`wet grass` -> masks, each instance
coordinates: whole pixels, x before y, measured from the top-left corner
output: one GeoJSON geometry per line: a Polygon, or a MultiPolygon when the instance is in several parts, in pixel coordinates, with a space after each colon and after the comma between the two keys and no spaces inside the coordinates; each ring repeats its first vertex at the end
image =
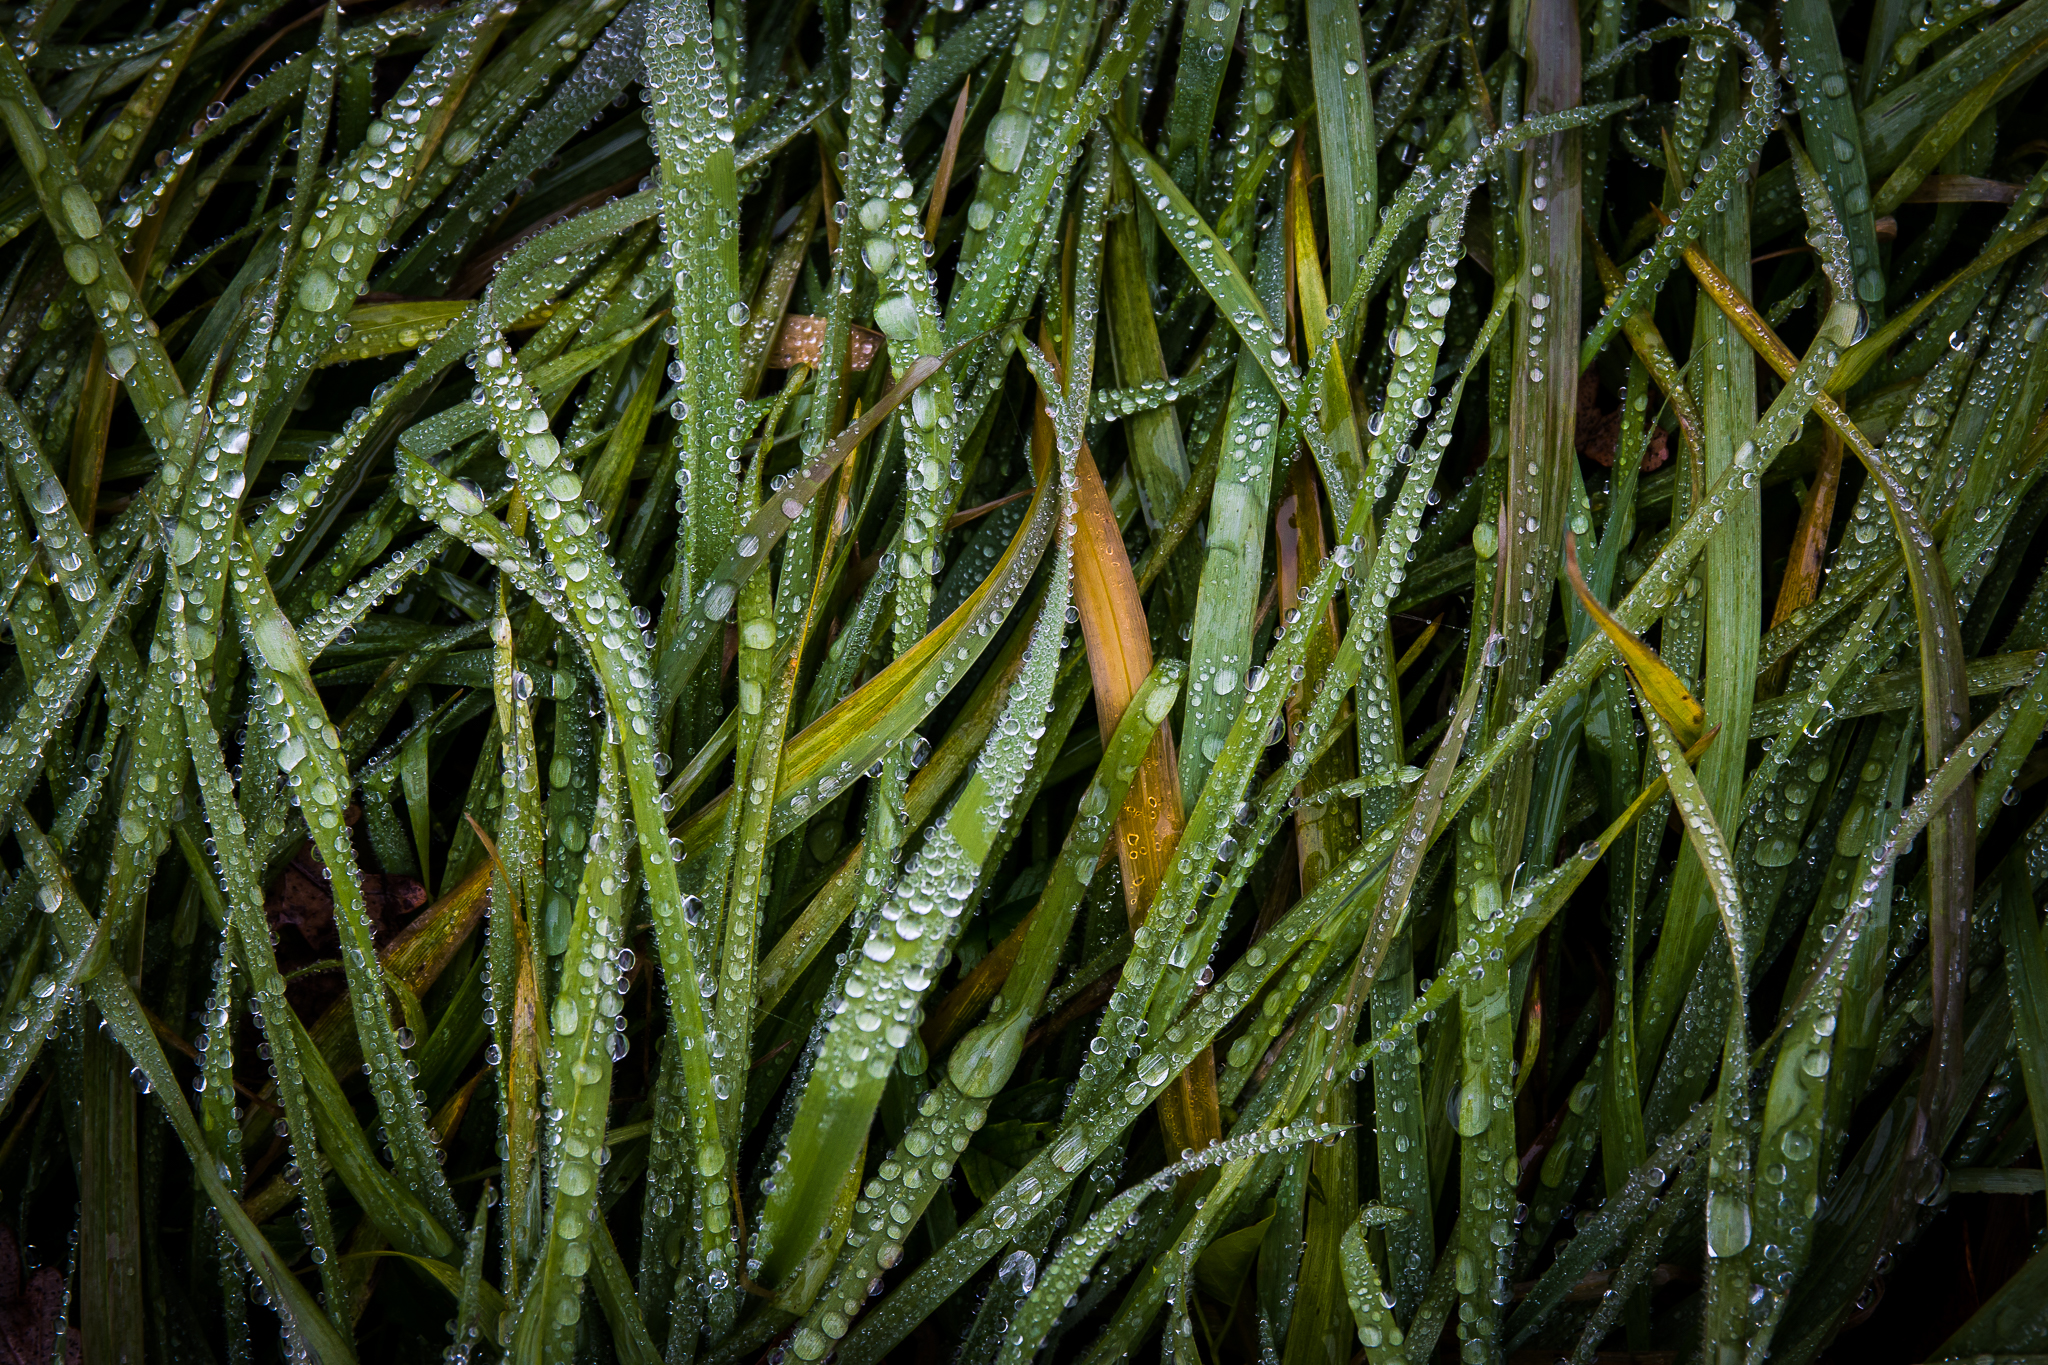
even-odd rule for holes
{"type": "Polygon", "coordinates": [[[0,717],[0,1216],[27,1269],[0,1333],[20,1359],[744,1362],[1410,1362],[2042,1359],[2048,1352],[2041,1153],[2048,1134],[2047,767],[2048,285],[2044,2],[1904,6],[1302,0],[934,5],[646,0],[160,6],[39,0],[6,17],[0,63],[0,717]]]}

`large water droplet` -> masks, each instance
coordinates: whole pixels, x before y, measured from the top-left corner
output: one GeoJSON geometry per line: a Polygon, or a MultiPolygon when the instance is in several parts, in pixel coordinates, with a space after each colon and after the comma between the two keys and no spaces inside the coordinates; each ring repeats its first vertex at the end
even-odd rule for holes
{"type": "Polygon", "coordinates": [[[338,287],[334,279],[322,270],[314,269],[308,271],[298,290],[297,300],[301,307],[311,312],[326,312],[334,306],[338,298],[338,287]]]}
{"type": "Polygon", "coordinates": [[[66,224],[77,237],[88,240],[98,237],[103,226],[92,197],[82,185],[70,184],[60,193],[59,202],[66,224]]]}
{"type": "Polygon", "coordinates": [[[907,294],[897,293],[886,297],[876,306],[875,319],[878,327],[890,338],[898,340],[911,340],[918,334],[918,316],[916,306],[907,294]]]}
{"type": "Polygon", "coordinates": [[[1718,1191],[1708,1199],[1706,1237],[1708,1254],[1715,1257],[1734,1256],[1746,1249],[1751,1239],[1751,1215],[1748,1203],[1738,1195],[1718,1191]]]}
{"type": "Polygon", "coordinates": [[[1018,110],[1004,110],[991,120],[985,137],[984,152],[987,162],[999,172],[1015,173],[1021,165],[1028,147],[1032,129],[1031,116],[1018,110]]]}
{"type": "Polygon", "coordinates": [[[62,259],[67,273],[79,285],[84,286],[92,284],[99,278],[101,271],[98,255],[94,249],[82,243],[75,243],[63,249],[62,259]]]}
{"type": "Polygon", "coordinates": [[[1037,1262],[1028,1251],[1016,1250],[1003,1260],[998,1272],[999,1278],[1020,1294],[1027,1294],[1036,1286],[1037,1262]]]}

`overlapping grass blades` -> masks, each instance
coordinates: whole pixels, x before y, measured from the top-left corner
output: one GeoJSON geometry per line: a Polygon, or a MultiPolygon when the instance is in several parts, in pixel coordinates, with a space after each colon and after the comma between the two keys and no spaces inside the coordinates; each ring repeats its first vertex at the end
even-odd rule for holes
{"type": "Polygon", "coordinates": [[[0,808],[14,837],[0,861],[0,1220],[75,1281],[29,1352],[140,1360],[1108,1361],[1473,1362],[1628,1351],[1720,1361],[2048,1354],[2042,1219],[2048,732],[2048,167],[2035,109],[2048,53],[2043,4],[1899,6],[1486,3],[665,0],[159,7],[48,0],[0,21],[0,808]],[[1954,1283],[1943,1218],[2012,1276],[1954,1283]]]}

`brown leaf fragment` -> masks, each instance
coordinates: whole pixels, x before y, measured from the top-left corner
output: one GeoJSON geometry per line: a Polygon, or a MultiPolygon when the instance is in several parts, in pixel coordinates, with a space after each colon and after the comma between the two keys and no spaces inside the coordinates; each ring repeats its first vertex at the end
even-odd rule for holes
{"type": "MultiPolygon", "coordinates": [[[[1618,406],[1611,410],[1603,408],[1599,400],[1599,380],[1596,371],[1588,370],[1580,376],[1577,397],[1577,412],[1574,427],[1577,452],[1582,456],[1604,467],[1612,467],[1621,423],[1621,412],[1618,406]]],[[[1649,446],[1642,464],[1643,472],[1655,471],[1669,459],[1668,437],[1662,429],[1653,427],[1649,446]]]]}
{"type": "MultiPolygon", "coordinates": [[[[784,318],[770,353],[768,368],[788,369],[800,364],[817,368],[828,324],[823,317],[791,314],[784,318]]],[[[879,333],[856,325],[850,328],[850,368],[855,371],[865,371],[879,352],[883,339],[879,333]]]]}
{"type": "MultiPolygon", "coordinates": [[[[334,899],[324,866],[309,844],[267,890],[265,900],[266,915],[273,928],[294,928],[314,957],[324,956],[338,950],[338,933],[333,922],[334,899]]],[[[425,888],[417,879],[404,875],[364,872],[359,874],[374,941],[382,945],[427,904],[425,888]]]]}

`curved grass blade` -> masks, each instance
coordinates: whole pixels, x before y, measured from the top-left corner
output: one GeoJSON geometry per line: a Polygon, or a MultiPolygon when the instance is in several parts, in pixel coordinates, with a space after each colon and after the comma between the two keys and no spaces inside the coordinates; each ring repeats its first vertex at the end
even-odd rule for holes
{"type": "Polygon", "coordinates": [[[1110,817],[1142,768],[1153,734],[1166,722],[1185,670],[1170,660],[1161,664],[1138,690],[1109,743],[1045,889],[1023,928],[1023,940],[1006,974],[990,973],[988,985],[971,993],[972,979],[941,1007],[926,1030],[979,1005],[995,990],[1002,991],[989,1017],[960,1040],[945,1064],[944,1076],[887,1159],[877,1192],[867,1195],[869,1210],[888,1210],[888,1218],[872,1212],[857,1221],[848,1208],[849,1236],[834,1268],[831,1286],[798,1328],[798,1340],[830,1340],[833,1329],[858,1312],[874,1277],[903,1252],[902,1230],[928,1207],[959,1153],[958,1135],[974,1131],[986,1118],[990,1101],[1006,1087],[1019,1061],[1091,876],[1095,875],[1115,826],[1110,817]],[[911,1217],[894,1218],[899,1204],[911,1217]]]}
{"type": "MultiPolygon", "coordinates": [[[[1850,446],[1883,493],[1907,567],[1919,637],[1922,684],[1921,708],[1925,763],[1930,770],[1941,766],[1948,741],[1960,736],[1967,710],[1967,683],[1963,674],[1962,639],[1950,577],[1921,520],[1911,493],[1829,395],[1815,394],[1812,405],[1850,446]]],[[[1948,1091],[1958,1063],[1952,1051],[1961,1046],[1967,928],[1974,859],[1974,796],[1967,769],[1959,780],[1952,808],[1938,816],[1929,839],[1930,926],[1937,1044],[1930,1052],[1916,1130],[1923,1136],[1940,1127],[1944,1112],[1957,1098],[1948,1091]]],[[[1765,323],[1707,261],[1688,250],[1688,262],[1713,299],[1760,355],[1784,376],[1792,374],[1790,354],[1765,323]]],[[[1933,1159],[1922,1147],[1914,1148],[1913,1161],[1933,1159]]]]}
{"type": "MultiPolygon", "coordinates": [[[[316,1125],[304,1082],[298,1045],[302,1033],[284,996],[284,983],[270,941],[259,876],[206,702],[183,632],[168,631],[177,654],[178,696],[190,740],[194,775],[202,797],[218,863],[231,932],[241,947],[241,958],[253,986],[264,1037],[278,1071],[277,1093],[292,1132],[293,1154],[302,1171],[317,1169],[318,1160],[313,1141],[316,1125]]],[[[338,1270],[337,1243],[325,1191],[316,1181],[302,1193],[314,1246],[321,1250],[322,1280],[332,1317],[338,1319],[345,1297],[338,1270]]],[[[315,1053],[312,1064],[325,1067],[315,1053]]]]}
{"type": "Polygon", "coordinates": [[[1717,145],[1712,168],[1701,158],[1701,172],[1674,221],[1661,229],[1656,242],[1631,266],[1627,280],[1581,344],[1579,369],[1588,367],[1626,316],[1642,307],[1667,276],[1681,250],[1697,238],[1715,205],[1729,193],[1740,173],[1756,155],[1775,124],[1776,83],[1771,62],[1759,43],[1739,27],[1713,18],[1674,21],[1645,32],[1587,64],[1584,75],[1591,82],[1657,41],[1684,36],[1713,39],[1741,50],[1747,65],[1747,87],[1739,119],[1717,145]]]}
{"type": "Polygon", "coordinates": [[[267,579],[255,565],[253,544],[238,527],[228,569],[250,660],[277,700],[266,704],[265,719],[277,734],[276,762],[286,782],[295,791],[334,888],[336,921],[344,938],[343,964],[349,980],[355,1025],[396,1166],[404,1183],[419,1194],[442,1229],[461,1224],[429,1134],[425,1106],[406,1071],[386,1001],[354,850],[344,833],[343,814],[353,785],[337,733],[312,682],[297,633],[278,605],[267,579]]]}
{"type": "Polygon", "coordinates": [[[1052,599],[1040,614],[1020,672],[1005,705],[1005,717],[947,814],[925,838],[916,868],[910,868],[865,935],[842,990],[857,1006],[830,1021],[778,1165],[777,1184],[759,1214],[758,1254],[764,1278],[777,1282],[793,1269],[801,1253],[809,1248],[851,1157],[847,1136],[865,1132],[896,1052],[911,1040],[910,1019],[920,996],[930,987],[938,956],[949,948],[961,911],[990,850],[992,813],[999,822],[1016,796],[1044,725],[1032,713],[1042,714],[1054,682],[1070,560],[1064,537],[1053,564],[1052,599]]]}
{"type": "Polygon", "coordinates": [[[1855,103],[1849,97],[1849,82],[1832,11],[1816,0],[1788,0],[1780,9],[1786,51],[1791,60],[1790,79],[1800,100],[1800,119],[1807,142],[1822,150],[1818,169],[1830,198],[1841,212],[1856,298],[1867,307],[1876,310],[1885,300],[1885,274],[1880,265],[1874,221],[1882,212],[1874,209],[1864,157],[1863,125],[1855,103]]]}

